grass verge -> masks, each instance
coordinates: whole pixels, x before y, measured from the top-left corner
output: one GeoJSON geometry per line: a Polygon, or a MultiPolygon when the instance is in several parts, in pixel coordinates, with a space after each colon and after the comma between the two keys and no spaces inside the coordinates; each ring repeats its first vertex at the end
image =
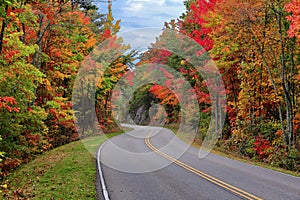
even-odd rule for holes
{"type": "Polygon", "coordinates": [[[96,170],[95,158],[90,152],[96,151],[97,147],[108,138],[118,135],[119,133],[115,133],[104,136],[100,136],[84,139],[84,142],[80,141],[75,142],[59,147],[44,154],[29,163],[22,166],[8,176],[7,180],[5,181],[2,195],[2,199],[40,199],[55,200],[60,199],[75,200],[96,199],[96,190],[95,186],[96,170]]]}

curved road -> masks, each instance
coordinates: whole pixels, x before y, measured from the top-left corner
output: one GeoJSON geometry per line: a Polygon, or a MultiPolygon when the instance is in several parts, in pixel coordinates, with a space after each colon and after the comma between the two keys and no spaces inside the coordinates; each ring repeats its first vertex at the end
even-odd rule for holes
{"type": "Polygon", "coordinates": [[[106,142],[101,146],[98,159],[101,163],[101,170],[108,193],[109,199],[114,200],[167,200],[172,199],[185,200],[213,200],[226,199],[230,200],[241,199],[247,199],[256,200],[260,199],[283,200],[300,200],[300,179],[295,177],[241,162],[210,153],[206,158],[202,159],[198,158],[199,149],[189,146],[178,139],[170,130],[153,127],[147,127],[127,125],[135,130],[115,137],[106,142]]]}

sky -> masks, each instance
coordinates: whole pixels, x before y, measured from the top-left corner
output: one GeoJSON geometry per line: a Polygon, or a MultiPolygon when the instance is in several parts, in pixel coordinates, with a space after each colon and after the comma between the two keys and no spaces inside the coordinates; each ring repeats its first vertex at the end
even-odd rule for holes
{"type": "Polygon", "coordinates": [[[170,21],[171,19],[175,19],[179,17],[184,10],[183,0],[113,0],[113,14],[116,19],[121,19],[121,27],[122,27],[121,31],[124,31],[136,28],[155,27],[163,27],[165,21],[170,21]]]}
{"type": "MultiPolygon", "coordinates": [[[[120,35],[125,41],[125,43],[129,43],[133,48],[140,48],[155,41],[155,39],[160,33],[164,25],[164,22],[168,22],[172,19],[176,19],[186,10],[183,4],[183,0],[112,0],[112,8],[113,16],[116,20],[121,19],[121,26],[120,35]]],[[[108,4],[99,3],[100,11],[105,12],[105,6],[108,4]]]]}

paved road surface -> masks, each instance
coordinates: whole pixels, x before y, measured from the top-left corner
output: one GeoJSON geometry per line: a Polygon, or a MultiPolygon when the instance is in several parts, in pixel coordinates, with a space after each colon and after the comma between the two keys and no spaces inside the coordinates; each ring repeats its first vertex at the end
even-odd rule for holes
{"type": "Polygon", "coordinates": [[[199,150],[189,146],[182,142],[170,131],[166,129],[160,129],[156,127],[145,127],[128,125],[134,130],[113,138],[102,146],[100,153],[101,166],[109,197],[112,200],[188,200],[223,200],[247,199],[296,200],[300,200],[300,179],[295,177],[230,159],[214,154],[210,154],[204,159],[198,159],[199,150]],[[187,148],[187,150],[181,157],[181,155],[187,148]]]}

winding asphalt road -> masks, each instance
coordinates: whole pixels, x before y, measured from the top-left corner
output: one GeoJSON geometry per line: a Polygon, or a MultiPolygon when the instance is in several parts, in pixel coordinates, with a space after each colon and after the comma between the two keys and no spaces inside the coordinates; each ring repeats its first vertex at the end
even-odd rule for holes
{"type": "Polygon", "coordinates": [[[194,148],[179,140],[170,130],[153,127],[147,127],[126,125],[134,129],[124,134],[115,137],[104,143],[99,150],[98,159],[102,176],[103,176],[102,184],[106,186],[108,194],[108,199],[115,200],[167,200],[171,199],[182,200],[224,200],[247,199],[256,200],[260,199],[283,200],[300,200],[300,179],[295,177],[230,159],[214,154],[209,154],[206,158],[202,159],[198,158],[199,149],[194,148]]]}

